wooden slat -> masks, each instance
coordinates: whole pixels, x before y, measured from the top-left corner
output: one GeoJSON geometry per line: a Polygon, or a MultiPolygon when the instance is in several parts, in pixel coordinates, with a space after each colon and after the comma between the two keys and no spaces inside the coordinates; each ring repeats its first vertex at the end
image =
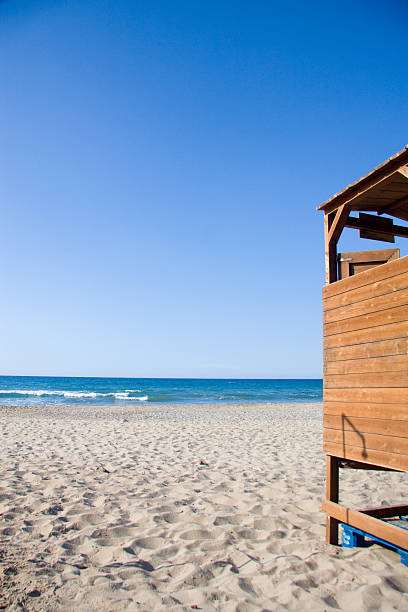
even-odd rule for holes
{"type": "Polygon", "coordinates": [[[406,195],[405,195],[395,200],[390,204],[391,203],[386,204],[383,208],[378,211],[379,214],[383,214],[385,213],[389,214],[393,214],[401,208],[407,212],[408,210],[408,196],[406,195]]]}
{"type": "Polygon", "coordinates": [[[323,449],[325,453],[336,457],[341,458],[359,461],[403,471],[408,471],[408,455],[398,454],[372,449],[368,449],[364,450],[363,447],[344,446],[340,444],[325,441],[323,445],[323,449]]]}
{"type": "Polygon", "coordinates": [[[326,349],[324,353],[324,358],[325,362],[332,362],[348,360],[355,360],[359,359],[383,357],[397,355],[408,355],[408,338],[398,338],[396,339],[374,342],[370,342],[349,346],[330,349],[326,349]]]}
{"type": "Polygon", "coordinates": [[[361,447],[366,450],[378,450],[397,454],[408,455],[408,439],[405,437],[400,437],[384,435],[365,433],[358,431],[340,430],[324,428],[323,433],[323,438],[324,442],[329,442],[346,446],[361,447]]]}
{"type": "Polygon", "coordinates": [[[406,320],[402,320],[388,325],[381,325],[377,327],[342,333],[324,337],[323,344],[324,350],[334,348],[347,346],[392,339],[397,338],[408,338],[408,324],[406,320]]]}
{"type": "Polygon", "coordinates": [[[389,436],[403,437],[408,438],[408,420],[393,420],[374,418],[362,418],[337,415],[329,415],[325,414],[323,418],[323,428],[332,429],[340,431],[358,431],[364,434],[368,433],[389,436]]]}
{"type": "MultiPolygon", "coordinates": [[[[403,306],[408,304],[408,288],[406,288],[362,301],[353,303],[349,305],[330,310],[325,311],[323,317],[324,323],[330,323],[360,316],[366,314],[378,312],[399,306],[403,306]]],[[[408,273],[406,276],[408,281],[408,273]]]]}
{"type": "Polygon", "coordinates": [[[401,548],[408,549],[408,531],[396,526],[385,522],[368,514],[344,507],[332,501],[324,500],[322,504],[322,508],[323,512],[341,522],[357,528],[401,548]]]}
{"type": "Polygon", "coordinates": [[[325,286],[323,289],[323,297],[324,299],[343,293],[350,291],[359,287],[362,287],[408,271],[408,256],[404,257],[378,266],[372,269],[357,275],[343,279],[325,286]]]}
{"type": "Polygon", "coordinates": [[[381,281],[371,283],[350,291],[345,292],[323,300],[323,310],[328,311],[377,297],[403,289],[408,287],[408,273],[406,272],[401,274],[387,278],[381,281]]]}
{"type": "Polygon", "coordinates": [[[399,387],[408,387],[408,372],[401,371],[399,372],[374,372],[376,373],[369,372],[362,374],[332,374],[324,375],[323,384],[325,389],[336,388],[342,389],[351,388],[367,388],[378,387],[382,388],[399,387]]]}
{"type": "MultiPolygon", "coordinates": [[[[384,403],[354,402],[350,399],[349,401],[325,401],[323,407],[324,415],[331,416],[343,416],[351,418],[386,419],[387,420],[408,421],[408,404],[384,403]]],[[[344,393],[340,394],[343,398],[344,393]]],[[[394,388],[390,391],[396,391],[394,388]]]]}
{"type": "MultiPolygon", "coordinates": [[[[373,264],[355,264],[353,267],[353,274],[361,273],[371,269],[373,268],[373,264]]],[[[363,238],[368,238],[374,240],[379,240],[378,233],[375,238],[373,233],[372,235],[368,236],[360,236],[363,238]]]]}
{"type": "Polygon", "coordinates": [[[401,356],[381,357],[372,357],[364,359],[354,359],[341,361],[327,362],[325,360],[324,375],[337,374],[346,374],[374,372],[397,372],[399,371],[408,372],[408,355],[399,355],[401,356]]]}
{"type": "Polygon", "coordinates": [[[351,403],[357,403],[361,402],[365,403],[382,404],[408,404],[408,389],[406,388],[372,388],[328,389],[323,389],[323,399],[325,403],[329,401],[351,403]]]}
{"type": "Polygon", "coordinates": [[[324,336],[328,336],[336,334],[341,334],[364,329],[406,321],[408,326],[408,304],[405,305],[391,308],[377,312],[356,316],[352,318],[334,322],[332,323],[325,323],[323,327],[323,332],[324,336]]]}

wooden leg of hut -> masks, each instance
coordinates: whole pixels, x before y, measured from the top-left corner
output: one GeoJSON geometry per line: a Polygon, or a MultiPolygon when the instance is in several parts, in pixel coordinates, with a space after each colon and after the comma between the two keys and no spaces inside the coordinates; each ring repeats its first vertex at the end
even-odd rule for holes
{"type": "MultiPolygon", "coordinates": [[[[333,502],[338,503],[339,499],[339,461],[337,457],[326,455],[326,499],[333,502]]],[[[326,541],[331,544],[338,545],[338,541],[339,521],[327,515],[326,524],[326,541]]]]}

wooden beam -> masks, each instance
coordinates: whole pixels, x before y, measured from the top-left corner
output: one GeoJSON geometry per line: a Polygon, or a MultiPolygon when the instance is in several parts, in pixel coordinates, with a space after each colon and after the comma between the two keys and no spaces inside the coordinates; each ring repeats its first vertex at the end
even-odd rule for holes
{"type": "MultiPolygon", "coordinates": [[[[338,503],[339,497],[339,461],[337,457],[326,455],[326,497],[328,501],[338,503]]],[[[338,534],[339,520],[330,516],[326,516],[326,541],[333,545],[338,545],[338,534]]]]}
{"type": "Polygon", "coordinates": [[[375,230],[360,229],[360,238],[371,239],[395,243],[395,235],[390,233],[387,231],[393,228],[393,220],[388,217],[379,217],[364,213],[365,212],[359,212],[359,220],[364,222],[366,221],[376,226],[375,230]]]}
{"type": "Polygon", "coordinates": [[[342,506],[335,502],[324,500],[322,504],[322,510],[332,518],[373,535],[401,548],[408,549],[408,531],[394,525],[392,525],[360,511],[356,511],[342,506]]]}
{"type": "Polygon", "coordinates": [[[378,224],[378,217],[371,215],[366,215],[364,219],[357,218],[350,215],[345,223],[345,227],[353,228],[355,229],[373,231],[380,231],[385,234],[394,235],[392,236],[408,237],[408,227],[401,226],[392,224],[388,227],[385,226],[380,228],[378,224]],[[375,221],[373,222],[366,217],[372,217],[375,221]]]}
{"type": "Polygon", "coordinates": [[[344,226],[349,214],[349,209],[346,205],[342,205],[337,211],[329,229],[328,238],[329,243],[337,244],[337,243],[344,228],[344,226]]]}
{"type": "Polygon", "coordinates": [[[390,518],[398,516],[404,516],[408,515],[408,505],[400,505],[398,506],[386,507],[374,508],[359,510],[361,512],[370,516],[374,516],[376,518],[390,518]]]}

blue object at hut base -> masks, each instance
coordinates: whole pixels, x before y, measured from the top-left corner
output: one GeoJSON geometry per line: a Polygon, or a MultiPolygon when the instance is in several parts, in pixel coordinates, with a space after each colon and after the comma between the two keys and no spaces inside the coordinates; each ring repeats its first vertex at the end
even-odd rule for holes
{"type": "Polygon", "coordinates": [[[369,545],[364,538],[368,538],[379,543],[395,550],[400,554],[401,562],[404,565],[408,567],[408,551],[368,533],[346,524],[341,523],[342,531],[342,546],[347,548],[362,547],[369,545]]]}

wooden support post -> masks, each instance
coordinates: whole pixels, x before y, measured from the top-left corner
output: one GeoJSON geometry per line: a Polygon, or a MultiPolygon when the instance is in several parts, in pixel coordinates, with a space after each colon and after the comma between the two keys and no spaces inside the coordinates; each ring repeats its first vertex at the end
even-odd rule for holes
{"type": "Polygon", "coordinates": [[[325,262],[326,284],[329,284],[337,280],[337,242],[330,239],[330,232],[331,226],[333,222],[333,214],[329,215],[325,214],[324,220],[325,228],[325,262]]]}
{"type": "MultiPolygon", "coordinates": [[[[339,499],[339,458],[328,455],[326,457],[326,500],[333,502],[338,503],[339,499]]],[[[327,516],[326,521],[326,541],[331,544],[338,545],[338,541],[339,521],[330,516],[327,516]]]]}
{"type": "Polygon", "coordinates": [[[337,245],[331,242],[328,247],[328,259],[329,277],[328,275],[329,280],[326,282],[331,283],[338,281],[338,274],[337,251],[337,245]]]}
{"type": "Polygon", "coordinates": [[[349,208],[345,205],[343,205],[338,208],[336,212],[327,213],[324,218],[325,230],[325,256],[326,278],[326,284],[329,284],[338,280],[337,259],[337,244],[342,232],[349,217],[349,208]]]}

